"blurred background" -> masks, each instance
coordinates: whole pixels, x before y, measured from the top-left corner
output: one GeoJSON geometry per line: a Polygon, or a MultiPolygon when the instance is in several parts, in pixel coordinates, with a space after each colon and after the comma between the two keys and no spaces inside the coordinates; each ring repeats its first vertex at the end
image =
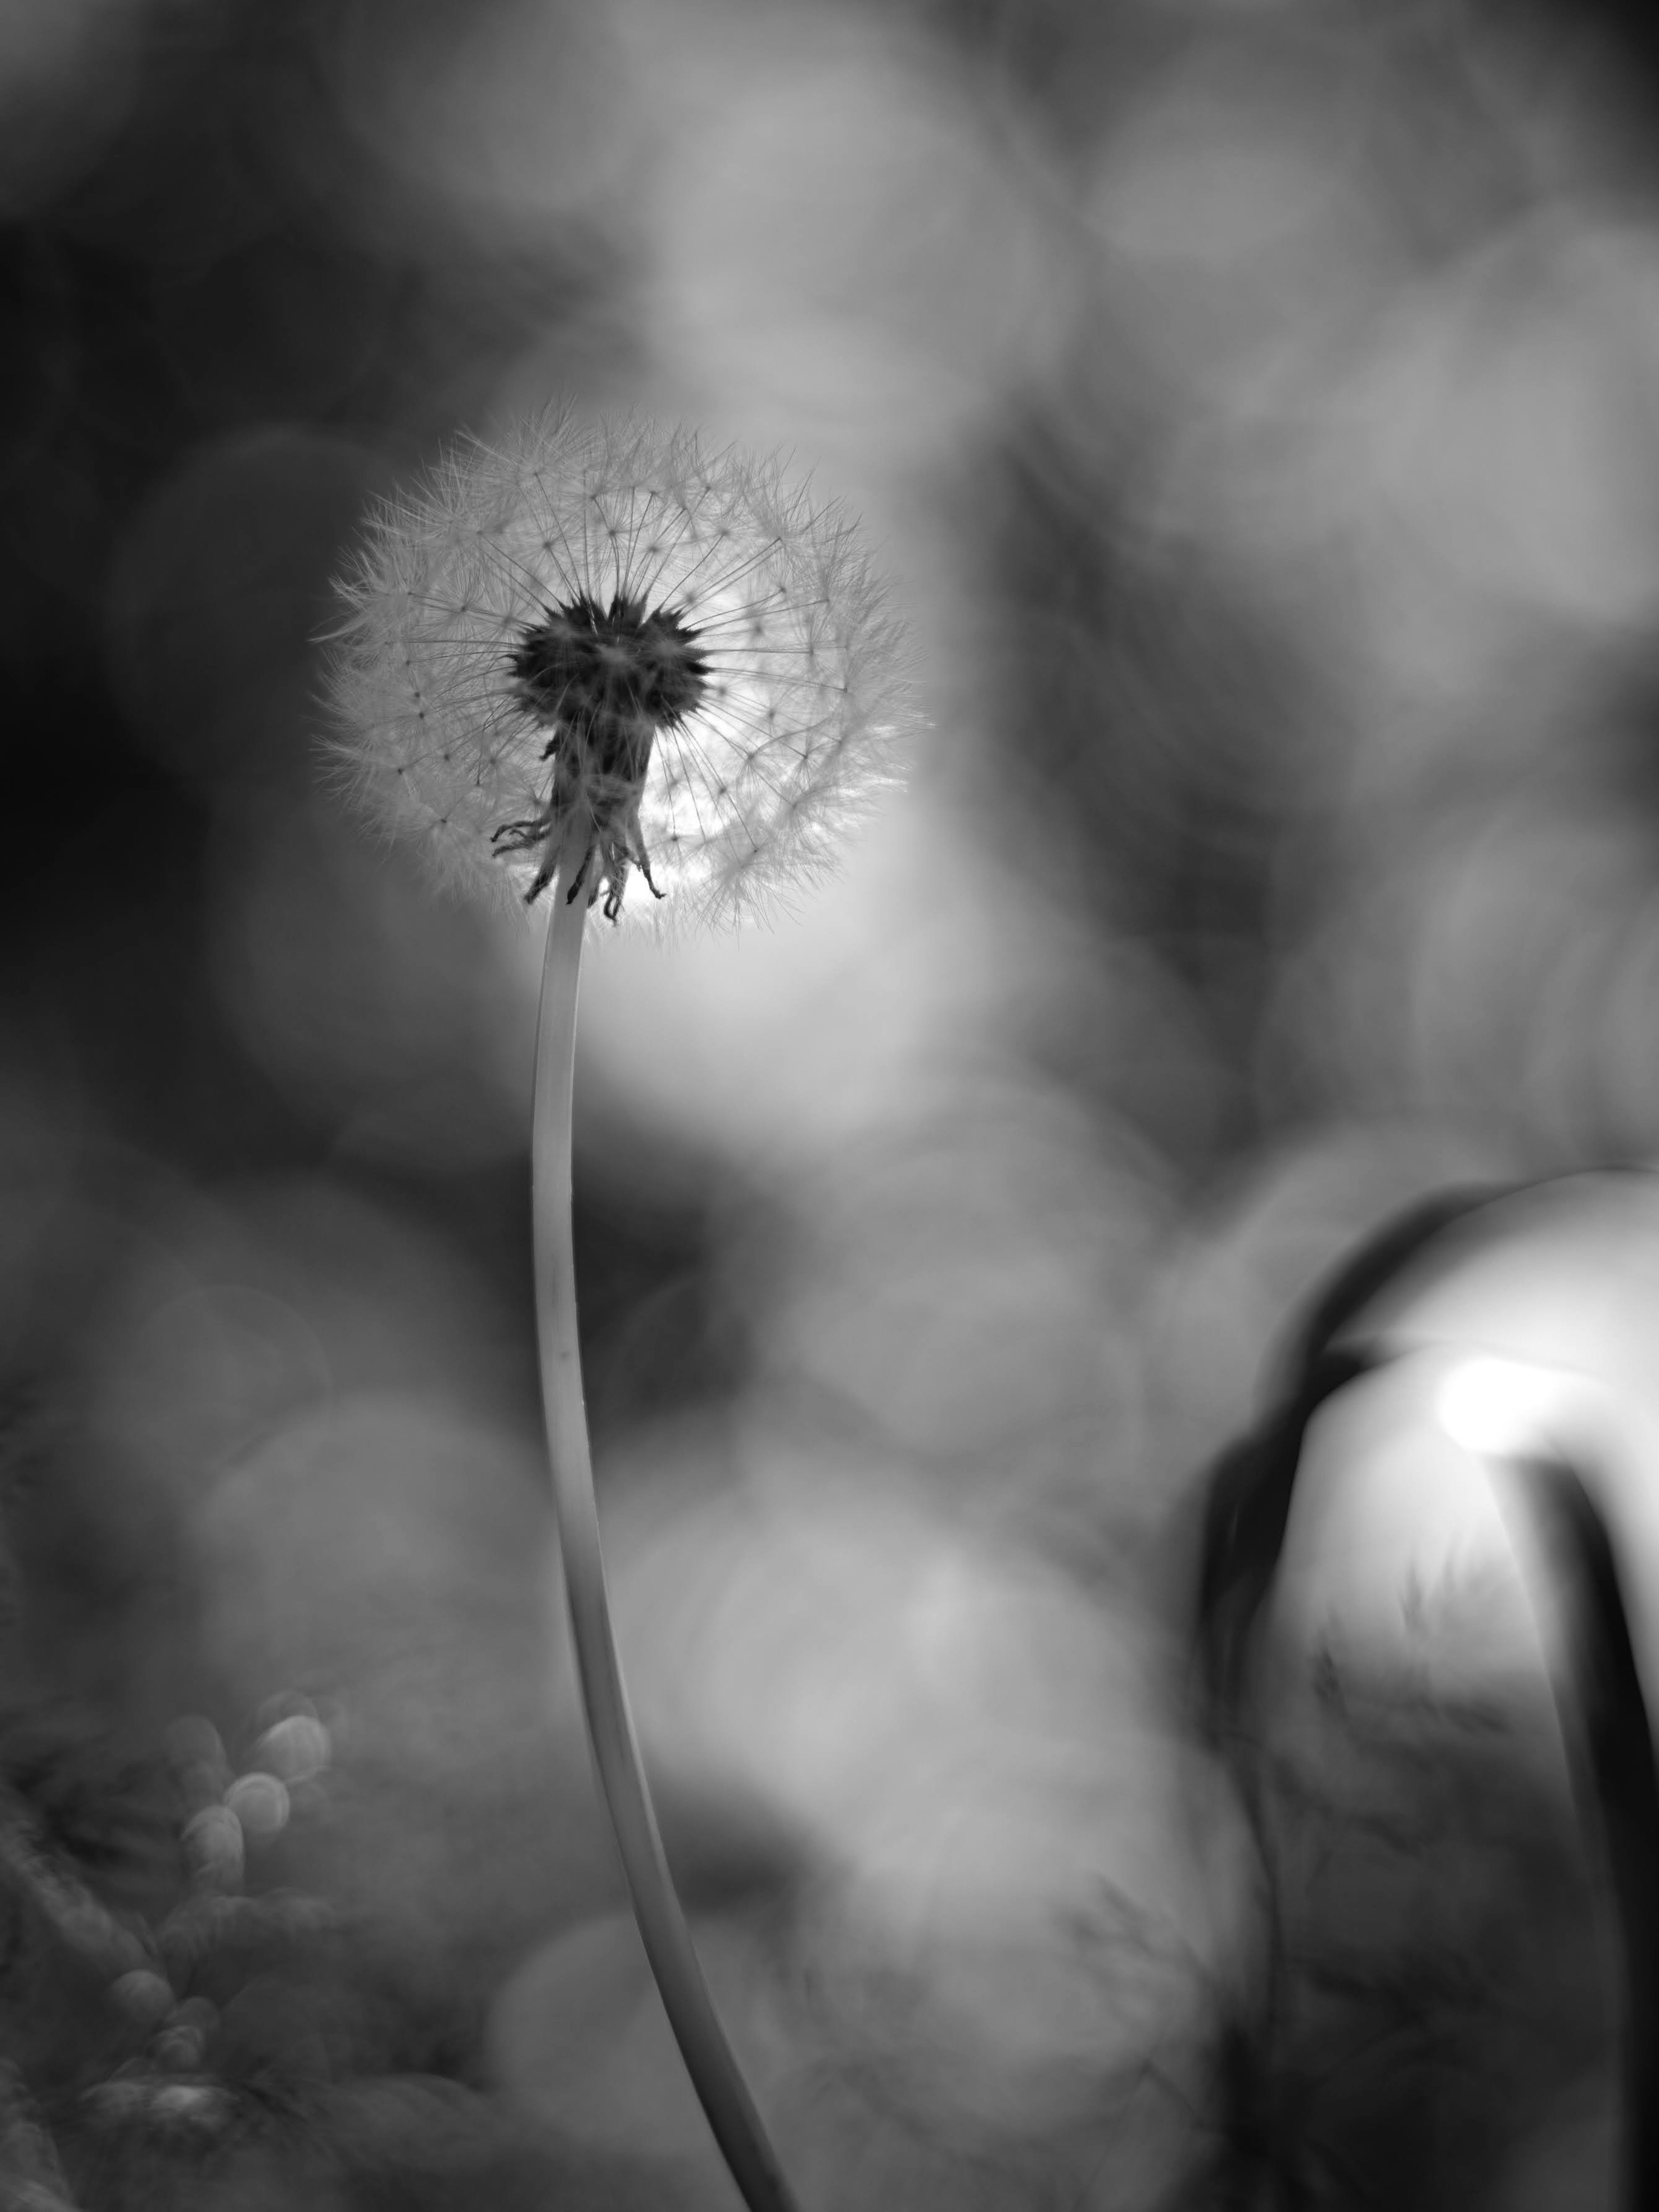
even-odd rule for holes
{"type": "MultiPolygon", "coordinates": [[[[1370,0],[9,0],[0,9],[0,629],[9,802],[0,1080],[0,2159],[65,2203],[732,2206],[653,2003],[586,1767],[540,1463],[526,1200],[535,933],[446,902],[343,814],[319,769],[319,635],[362,508],[441,449],[561,393],[774,450],[860,511],[908,625],[927,732],[914,779],[848,854],[842,878],[747,935],[596,947],[584,976],[575,1197],[588,1395],[626,1659],[673,1856],[721,2001],[809,2209],[1229,2204],[1228,2023],[1258,1943],[1238,1815],[1186,1724],[1185,1619],[1200,1470],[1255,1407],[1273,1344],[1308,1285],[1389,1209],[1439,1184],[1659,1152],[1659,53],[1612,7],[1370,0]]],[[[1460,2203],[1553,2204],[1516,2166],[1460,2203]]]]}

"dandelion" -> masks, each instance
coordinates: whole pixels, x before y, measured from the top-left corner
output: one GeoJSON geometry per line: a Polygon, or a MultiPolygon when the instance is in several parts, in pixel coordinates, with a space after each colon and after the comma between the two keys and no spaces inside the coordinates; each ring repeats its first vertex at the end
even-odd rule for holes
{"type": "Polygon", "coordinates": [[[552,411],[494,447],[476,443],[447,459],[416,495],[382,509],[346,593],[351,610],[333,668],[340,757],[371,815],[419,842],[442,874],[460,884],[538,900],[567,849],[575,862],[565,890],[617,921],[633,876],[650,896],[714,919],[742,915],[784,884],[824,872],[848,817],[889,778],[896,635],[852,526],[835,507],[816,507],[774,467],[704,452],[692,434],[634,422],[590,427],[552,411]]]}
{"type": "Polygon", "coordinates": [[[622,1677],[605,1581],[579,1361],[570,1208],[571,1088],[580,957],[589,913],[613,922],[644,903],[717,920],[745,915],[783,886],[823,872],[845,825],[891,777],[903,714],[896,634],[852,525],[836,507],[815,506],[774,466],[705,452],[694,435],[635,422],[587,427],[553,410],[496,446],[471,443],[447,459],[417,494],[381,508],[345,593],[350,613],[337,636],[331,687],[340,758],[362,804],[392,832],[414,838],[447,880],[548,908],[532,1115],[536,1288],[544,1414],[572,1625],[591,1741],[647,1950],[692,2081],[750,2212],[780,2212],[793,2202],[711,2004],[665,1863],[622,1677]]]}

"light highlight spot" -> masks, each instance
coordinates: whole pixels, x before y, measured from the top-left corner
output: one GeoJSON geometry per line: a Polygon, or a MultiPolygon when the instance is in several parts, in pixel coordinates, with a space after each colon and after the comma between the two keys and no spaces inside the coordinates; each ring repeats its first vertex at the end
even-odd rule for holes
{"type": "Polygon", "coordinates": [[[1547,1445],[1572,1397],[1575,1378],[1563,1370],[1498,1358],[1481,1357],[1459,1364],[1445,1376],[1435,1396],[1435,1413],[1444,1431],[1468,1451],[1494,1456],[1511,1456],[1547,1445]]]}

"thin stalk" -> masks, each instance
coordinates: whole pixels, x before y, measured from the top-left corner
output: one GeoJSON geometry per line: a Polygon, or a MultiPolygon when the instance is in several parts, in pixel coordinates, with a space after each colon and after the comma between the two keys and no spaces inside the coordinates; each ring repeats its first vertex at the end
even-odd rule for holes
{"type": "Polygon", "coordinates": [[[538,1031],[533,1114],[532,1173],[535,1284],[543,1399],[554,1495],[578,1672],[592,1753],[648,1960],[685,2065],[725,2160],[750,2212],[798,2212],[734,2054],[714,2008],[668,1869],[620,1668],[603,1564],[580,1362],[571,1210],[572,1080],[580,961],[586,912],[586,896],[568,896],[583,854],[578,840],[567,841],[552,886],[538,1031]]]}
{"type": "Polygon", "coordinates": [[[1583,1474],[1565,1454],[1547,1452],[1518,1462],[1524,1492],[1539,1523],[1540,1548],[1565,1587],[1571,1626],[1571,1686],[1554,1681],[1555,1696],[1586,1828],[1600,1832],[1616,1915],[1624,1996],[1623,2212],[1659,2212],[1659,1767],[1647,1702],[1631,1638],[1622,1577],[1610,1531],[1583,1474]]]}

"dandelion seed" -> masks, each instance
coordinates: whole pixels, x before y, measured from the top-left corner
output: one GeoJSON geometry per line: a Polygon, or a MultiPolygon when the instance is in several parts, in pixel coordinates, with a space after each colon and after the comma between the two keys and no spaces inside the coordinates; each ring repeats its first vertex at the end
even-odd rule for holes
{"type": "Polygon", "coordinates": [[[420,842],[444,876],[537,901],[569,839],[582,848],[573,890],[615,921],[633,876],[652,894],[714,919],[743,913],[782,884],[823,872],[848,822],[893,775],[896,636],[851,523],[835,506],[815,506],[772,465],[704,453],[694,436],[635,422],[588,427],[555,410],[491,447],[477,442],[451,455],[415,494],[381,508],[344,592],[350,611],[337,637],[331,688],[340,733],[334,747],[364,805],[385,824],[420,842]]]}
{"type": "Polygon", "coordinates": [[[492,447],[477,442],[448,459],[417,494],[380,510],[345,595],[350,611],[334,640],[335,749],[361,800],[387,828],[417,839],[444,876],[534,904],[550,890],[536,1062],[532,1163],[536,1291],[544,1413],[568,1604],[591,1743],[650,1963],[694,2084],[750,2212],[790,2212],[793,2201],[710,2001],[665,1858],[621,1674],[605,1577],[581,1386],[570,1212],[571,1085],[580,948],[590,909],[616,922],[635,877],[650,897],[713,919],[743,914],[781,884],[823,872],[848,820],[893,777],[902,713],[896,631],[848,518],[788,486],[775,467],[703,453],[694,436],[635,422],[587,428],[556,409],[492,447]]]}

